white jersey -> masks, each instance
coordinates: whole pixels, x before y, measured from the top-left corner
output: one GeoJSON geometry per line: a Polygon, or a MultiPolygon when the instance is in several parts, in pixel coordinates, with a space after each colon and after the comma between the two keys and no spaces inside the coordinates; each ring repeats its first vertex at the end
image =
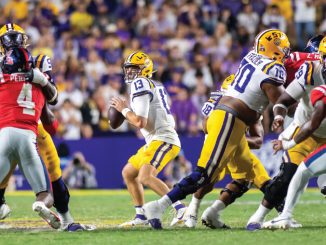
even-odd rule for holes
{"type": "Polygon", "coordinates": [[[169,144],[173,144],[179,147],[181,146],[179,138],[174,128],[175,126],[175,122],[170,110],[168,102],[168,95],[163,85],[149,79],[141,77],[133,80],[130,85],[130,104],[132,109],[135,113],[137,115],[147,118],[147,125],[140,130],[145,139],[147,144],[154,140],[158,140],[169,143],[169,144]],[[142,107],[146,107],[149,102],[149,108],[145,113],[142,107]]]}
{"type": "Polygon", "coordinates": [[[245,103],[249,108],[261,114],[269,103],[269,99],[261,88],[263,83],[271,83],[277,86],[282,86],[286,79],[286,71],[282,63],[270,59],[264,56],[260,55],[253,51],[251,51],[243,58],[241,62],[238,70],[232,83],[229,87],[225,95],[233,97],[239,99],[245,103]]]}
{"type": "MultiPolygon", "coordinates": [[[[325,80],[322,75],[322,66],[319,61],[308,61],[300,66],[299,70],[295,73],[295,78],[287,88],[286,91],[290,96],[297,100],[301,99],[295,112],[294,121],[297,125],[302,126],[305,122],[309,121],[314,110],[310,100],[310,93],[312,89],[321,85],[325,84],[325,80]]],[[[318,137],[326,138],[326,120],[324,119],[321,124],[319,128],[312,134],[318,137]]]]}

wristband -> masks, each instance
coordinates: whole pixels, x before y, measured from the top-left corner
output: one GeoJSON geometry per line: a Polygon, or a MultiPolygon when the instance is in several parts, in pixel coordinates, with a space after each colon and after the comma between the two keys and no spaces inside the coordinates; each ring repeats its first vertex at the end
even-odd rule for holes
{"type": "Polygon", "coordinates": [[[278,103],[279,104],[275,104],[273,107],[273,111],[274,113],[275,109],[279,107],[285,110],[286,111],[285,115],[286,113],[287,115],[288,109],[285,105],[278,103]]]}
{"type": "Polygon", "coordinates": [[[127,113],[131,111],[128,107],[126,108],[125,108],[121,111],[122,115],[126,118],[127,113]]]}
{"type": "Polygon", "coordinates": [[[291,141],[282,140],[282,146],[284,150],[287,150],[295,146],[296,144],[296,143],[293,138],[291,141]]]}
{"type": "Polygon", "coordinates": [[[278,119],[280,119],[284,120],[284,117],[281,115],[277,115],[274,117],[274,121],[278,119]]]}

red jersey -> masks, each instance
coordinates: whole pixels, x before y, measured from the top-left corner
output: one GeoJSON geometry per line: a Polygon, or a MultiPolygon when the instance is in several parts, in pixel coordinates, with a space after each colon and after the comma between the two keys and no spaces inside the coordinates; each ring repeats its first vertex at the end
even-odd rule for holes
{"type": "Polygon", "coordinates": [[[314,106],[316,102],[321,100],[322,101],[323,101],[325,105],[326,103],[326,85],[323,85],[319,86],[315,88],[311,91],[310,98],[312,105],[314,106]]]}
{"type": "Polygon", "coordinates": [[[0,83],[0,129],[6,127],[12,127],[31,130],[37,135],[38,120],[39,121],[43,107],[45,102],[45,98],[42,92],[41,87],[35,84],[25,81],[25,76],[21,76],[18,74],[13,75],[7,74],[2,74],[3,78],[0,83]]]}
{"type": "Polygon", "coordinates": [[[290,54],[289,58],[287,58],[284,64],[285,68],[286,68],[287,76],[286,83],[283,85],[286,87],[294,80],[295,76],[295,74],[302,64],[306,61],[310,61],[319,60],[320,56],[319,54],[315,53],[314,53],[294,52],[290,54]]]}

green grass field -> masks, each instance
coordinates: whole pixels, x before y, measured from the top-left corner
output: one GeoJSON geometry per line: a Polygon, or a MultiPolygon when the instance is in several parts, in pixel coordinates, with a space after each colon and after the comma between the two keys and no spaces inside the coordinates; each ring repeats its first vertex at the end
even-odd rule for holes
{"type": "MultiPolygon", "coordinates": [[[[154,231],[149,228],[125,229],[118,229],[117,225],[132,218],[135,214],[128,194],[125,190],[121,191],[110,191],[101,190],[97,191],[71,191],[70,207],[76,221],[87,224],[96,224],[97,231],[70,233],[52,230],[30,209],[34,199],[32,192],[15,192],[7,194],[7,202],[11,207],[13,211],[9,218],[0,222],[0,244],[43,244],[47,245],[52,244],[126,244],[130,245],[139,244],[148,244],[153,245],[167,244],[171,245],[178,244],[243,244],[325,244],[323,235],[326,230],[326,216],[325,207],[326,201],[317,190],[307,190],[296,209],[295,218],[303,224],[304,228],[293,230],[247,232],[244,228],[247,220],[257,207],[262,196],[259,192],[252,190],[234,204],[225,210],[222,217],[225,222],[233,228],[229,230],[211,230],[199,224],[196,229],[189,229],[181,227],[169,228],[168,224],[172,217],[171,212],[167,212],[164,218],[164,231],[154,231]]],[[[201,212],[217,197],[217,189],[212,194],[208,195],[201,207],[201,212]]],[[[151,192],[146,192],[146,202],[158,197],[151,192]]],[[[271,218],[277,215],[274,211],[267,217],[271,218]]],[[[189,203],[189,198],[184,202],[189,203]]]]}

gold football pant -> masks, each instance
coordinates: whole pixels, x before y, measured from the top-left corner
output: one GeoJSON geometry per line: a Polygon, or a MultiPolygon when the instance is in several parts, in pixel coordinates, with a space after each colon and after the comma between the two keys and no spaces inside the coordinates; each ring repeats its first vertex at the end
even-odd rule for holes
{"type": "Polygon", "coordinates": [[[168,163],[175,158],[178,154],[181,148],[175,145],[160,141],[155,140],[155,141],[150,142],[149,145],[145,145],[138,150],[137,153],[129,158],[128,163],[132,164],[132,166],[138,170],[144,165],[147,164],[154,166],[157,170],[158,174],[166,165],[168,163]]]}

